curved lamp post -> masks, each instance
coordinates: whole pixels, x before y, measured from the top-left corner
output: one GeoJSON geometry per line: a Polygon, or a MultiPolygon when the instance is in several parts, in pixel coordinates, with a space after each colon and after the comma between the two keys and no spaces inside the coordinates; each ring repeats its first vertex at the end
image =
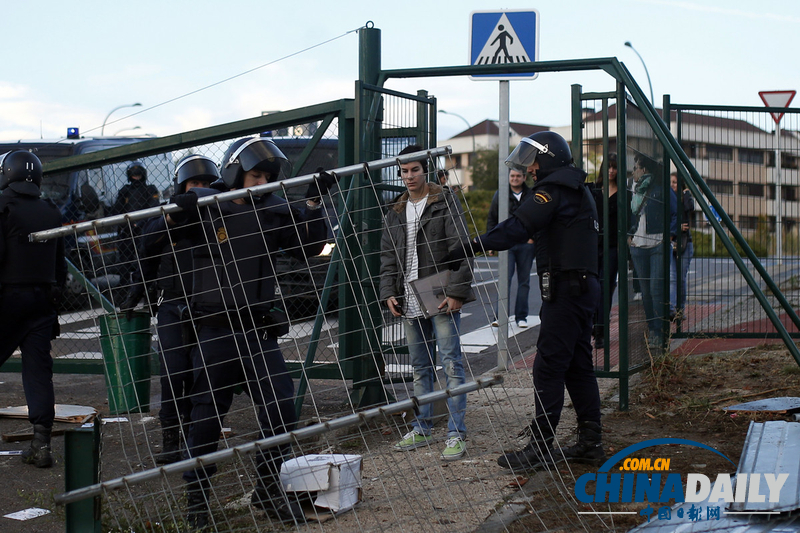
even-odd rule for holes
{"type": "MultiPolygon", "coordinates": [[[[469,122],[462,116],[458,114],[440,109],[437,111],[440,113],[452,115],[457,117],[464,121],[467,126],[467,132],[471,129],[469,122]]],[[[474,154],[476,150],[475,137],[474,132],[471,132],[472,136],[472,153],[474,154]]]]}
{"type": "Polygon", "coordinates": [[[631,48],[636,54],[639,58],[645,70],[650,90],[651,104],[655,106],[653,89],[648,70],[646,65],[642,57],[636,49],[632,45],[630,41],[627,41],[623,44],[627,47],[631,48]]]}
{"type": "Polygon", "coordinates": [[[141,126],[136,126],[129,128],[125,128],[120,130],[115,133],[114,132],[114,136],[118,136],[121,133],[127,131],[129,131],[141,129],[141,126]]]}
{"type": "Polygon", "coordinates": [[[102,125],[101,130],[101,137],[104,133],[104,128],[110,116],[117,110],[129,107],[138,107],[142,105],[141,103],[136,103],[132,104],[121,105],[116,107],[111,110],[105,118],[102,125]]]}

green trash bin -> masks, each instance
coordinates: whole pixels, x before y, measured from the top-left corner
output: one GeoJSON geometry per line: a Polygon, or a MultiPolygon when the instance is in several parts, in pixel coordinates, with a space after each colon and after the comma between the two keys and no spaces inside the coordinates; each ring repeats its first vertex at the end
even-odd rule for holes
{"type": "Polygon", "coordinates": [[[130,320],[123,314],[106,314],[99,317],[101,349],[103,353],[110,414],[149,412],[150,394],[150,366],[151,338],[149,313],[136,311],[130,320]]]}

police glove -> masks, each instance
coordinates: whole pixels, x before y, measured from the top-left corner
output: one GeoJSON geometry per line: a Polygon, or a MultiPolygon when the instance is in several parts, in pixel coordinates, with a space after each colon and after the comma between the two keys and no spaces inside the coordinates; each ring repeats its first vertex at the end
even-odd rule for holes
{"type": "Polygon", "coordinates": [[[483,251],[482,246],[479,242],[472,241],[469,245],[459,246],[449,252],[445,257],[443,262],[446,268],[454,271],[460,269],[464,260],[470,258],[474,257],[476,253],[483,251]]]}
{"type": "Polygon", "coordinates": [[[305,196],[306,199],[319,203],[322,195],[326,194],[337,182],[338,178],[335,174],[331,174],[325,171],[323,167],[318,167],[315,171],[318,175],[312,183],[310,183],[305,196]]]}
{"type": "Polygon", "coordinates": [[[125,311],[127,320],[131,320],[133,318],[134,308],[138,305],[145,293],[145,288],[143,284],[137,283],[131,287],[124,301],[120,305],[120,310],[125,311]]]}
{"type": "Polygon", "coordinates": [[[172,197],[171,202],[182,208],[182,211],[170,213],[169,216],[172,220],[174,222],[179,225],[184,224],[197,217],[197,207],[198,197],[196,193],[192,191],[188,191],[188,192],[176,195],[172,197]]]}

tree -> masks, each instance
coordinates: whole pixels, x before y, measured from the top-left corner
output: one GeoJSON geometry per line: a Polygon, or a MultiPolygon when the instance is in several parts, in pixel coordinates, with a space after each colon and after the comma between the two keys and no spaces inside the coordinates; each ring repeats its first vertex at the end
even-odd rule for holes
{"type": "Polygon", "coordinates": [[[472,187],[476,189],[497,191],[498,183],[498,150],[480,150],[476,153],[472,168],[472,187]]]}

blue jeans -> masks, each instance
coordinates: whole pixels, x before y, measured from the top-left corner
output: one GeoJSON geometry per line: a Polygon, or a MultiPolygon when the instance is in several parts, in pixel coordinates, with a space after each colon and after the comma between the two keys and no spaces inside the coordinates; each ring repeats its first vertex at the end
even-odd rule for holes
{"type": "Polygon", "coordinates": [[[677,274],[678,270],[676,257],[673,255],[671,262],[670,295],[671,306],[681,313],[685,307],[687,292],[688,271],[693,257],[693,242],[689,241],[684,252],[680,258],[680,277],[681,283],[679,288],[677,281],[678,277],[677,274]]]}
{"type": "MultiPolygon", "coordinates": [[[[535,253],[535,244],[523,243],[514,246],[508,250],[508,297],[510,301],[511,289],[511,283],[515,270],[517,274],[517,291],[514,310],[514,316],[517,321],[527,319],[529,310],[530,275],[535,253]]],[[[499,316],[498,309],[498,303],[495,304],[495,317],[499,316]]],[[[509,311],[509,317],[512,315],[509,311]]]]}
{"type": "Polygon", "coordinates": [[[642,300],[649,331],[651,337],[659,341],[661,337],[664,316],[663,313],[665,301],[664,294],[664,243],[651,248],[631,247],[631,254],[642,291],[642,300]]]}
{"type": "MultiPolygon", "coordinates": [[[[429,319],[417,318],[405,320],[405,329],[411,361],[414,371],[414,393],[417,397],[433,391],[436,377],[435,365],[437,344],[439,352],[439,359],[444,369],[447,381],[446,388],[452,389],[465,383],[465,375],[459,337],[460,321],[460,312],[450,314],[439,314],[429,319]]],[[[449,411],[448,430],[448,437],[466,437],[465,414],[467,400],[464,394],[448,398],[447,402],[449,411]]],[[[430,435],[432,427],[433,404],[420,405],[419,414],[412,424],[422,435],[430,435]]]]}

